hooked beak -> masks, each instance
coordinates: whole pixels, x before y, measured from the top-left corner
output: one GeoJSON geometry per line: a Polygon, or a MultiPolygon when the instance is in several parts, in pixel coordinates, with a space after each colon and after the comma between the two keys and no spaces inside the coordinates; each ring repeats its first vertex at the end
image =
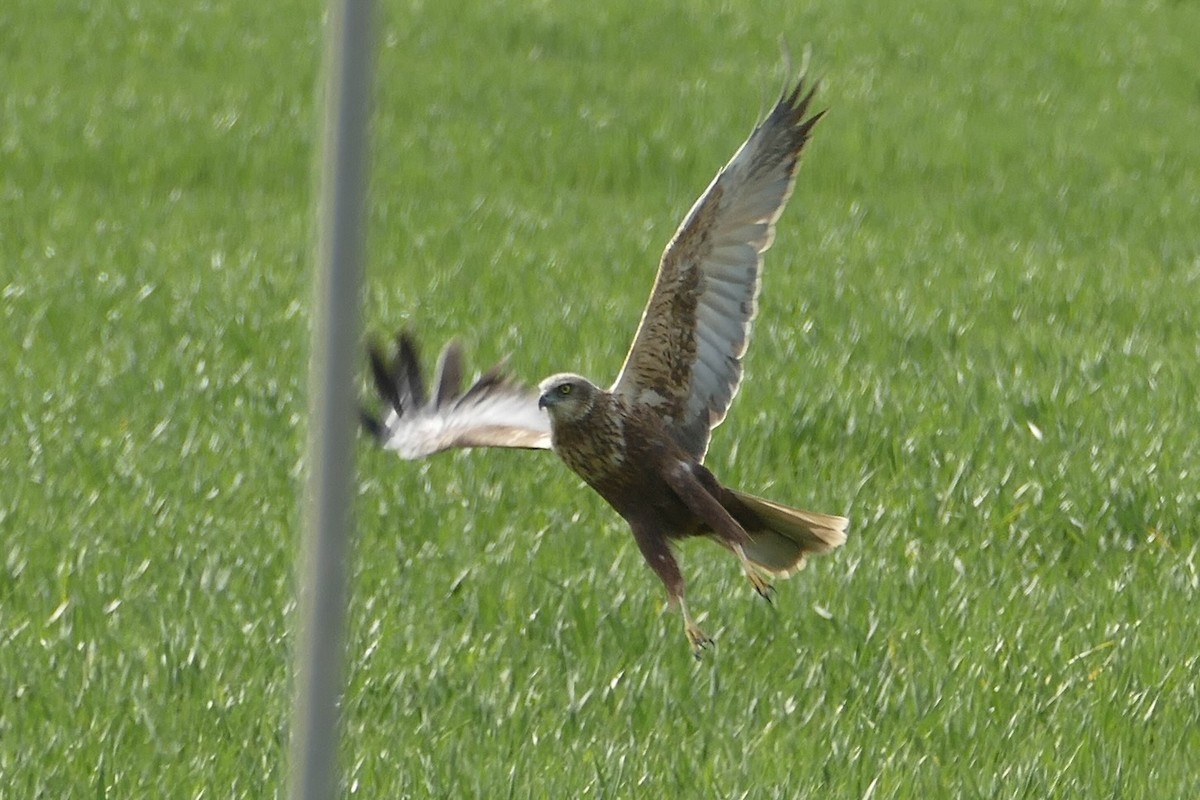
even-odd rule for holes
{"type": "Polygon", "coordinates": [[[538,402],[538,406],[539,410],[543,410],[547,408],[551,403],[549,395],[544,393],[539,396],[538,402]]]}

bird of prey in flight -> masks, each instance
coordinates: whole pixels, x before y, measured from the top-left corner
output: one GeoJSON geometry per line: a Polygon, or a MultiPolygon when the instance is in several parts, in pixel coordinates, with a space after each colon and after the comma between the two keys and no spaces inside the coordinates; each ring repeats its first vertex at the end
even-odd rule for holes
{"type": "Polygon", "coordinates": [[[626,520],[645,560],[664,583],[670,604],[680,609],[687,638],[696,657],[712,642],[696,623],[685,601],[685,581],[672,550],[672,541],[693,536],[707,536],[734,553],[755,591],[770,600],[773,590],[768,579],[788,577],[803,567],[807,556],[827,552],[845,543],[847,518],[799,510],[726,487],[702,464],[713,429],[724,419],[743,376],[742,362],[757,307],[763,254],[772,244],[775,224],[792,192],[800,155],[822,113],[809,113],[814,90],[802,78],[783,96],[697,200],[662,255],[653,289],[620,375],[607,391],[580,375],[563,372],[544,379],[536,390],[515,383],[496,367],[462,391],[462,352],[453,343],[443,351],[430,393],[422,375],[415,343],[408,334],[399,334],[394,354],[372,345],[369,356],[375,384],[388,409],[382,419],[364,413],[364,425],[384,447],[412,460],[451,448],[488,447],[551,449],[626,520]]]}

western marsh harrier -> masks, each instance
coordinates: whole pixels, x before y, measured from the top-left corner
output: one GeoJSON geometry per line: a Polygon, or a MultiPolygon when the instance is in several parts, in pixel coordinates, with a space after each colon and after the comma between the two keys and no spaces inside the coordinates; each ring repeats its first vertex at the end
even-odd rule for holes
{"type": "Polygon", "coordinates": [[[773,591],[767,579],[787,577],[803,567],[807,556],[832,550],[845,542],[848,519],[795,509],[723,486],[702,463],[712,431],[724,418],[742,379],[742,365],[759,294],[762,257],[773,241],[774,225],[793,190],[800,154],[821,114],[808,112],[813,93],[801,78],[756,128],[691,209],[662,255],[655,284],[622,370],[608,391],[578,375],[563,372],[543,380],[536,391],[518,385],[494,368],[462,392],[462,355],[453,343],[442,352],[431,395],[427,392],[413,339],[401,333],[394,357],[373,346],[369,355],[376,386],[389,407],[383,420],[364,414],[364,424],[383,446],[410,460],[454,447],[510,447],[552,450],[626,520],[645,559],[665,585],[670,603],[680,609],[687,637],[696,656],[712,641],[696,624],[685,602],[685,583],[670,542],[690,536],[708,536],[734,553],[756,592],[769,599],[773,591]]]}

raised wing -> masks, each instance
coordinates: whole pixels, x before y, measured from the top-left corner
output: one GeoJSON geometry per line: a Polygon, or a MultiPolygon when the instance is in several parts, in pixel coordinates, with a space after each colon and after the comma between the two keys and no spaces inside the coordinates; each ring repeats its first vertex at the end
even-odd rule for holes
{"type": "Polygon", "coordinates": [[[786,93],[695,203],[663,254],[655,284],[624,366],[611,390],[633,402],[652,406],[662,414],[681,446],[697,458],[704,458],[712,428],[723,420],[742,379],[742,362],[757,304],[762,256],[772,243],[775,223],[791,194],[801,151],[821,113],[807,115],[815,86],[805,91],[803,76],[790,93],[786,93]]]}
{"type": "Polygon", "coordinates": [[[547,414],[537,407],[537,393],[505,378],[498,365],[477,379],[466,391],[462,391],[462,352],[456,343],[447,344],[440,356],[431,396],[427,391],[413,337],[403,332],[397,335],[396,353],[390,360],[377,345],[370,346],[369,355],[376,389],[389,407],[383,420],[363,411],[362,423],[384,448],[396,451],[403,459],[418,459],[450,448],[491,447],[550,449],[550,427],[547,414]]]}

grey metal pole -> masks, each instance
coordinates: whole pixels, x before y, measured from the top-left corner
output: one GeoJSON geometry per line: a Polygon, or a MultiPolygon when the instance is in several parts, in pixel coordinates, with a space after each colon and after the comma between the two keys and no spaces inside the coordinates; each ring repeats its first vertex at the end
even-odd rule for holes
{"type": "Polygon", "coordinates": [[[291,730],[290,795],[293,800],[327,800],[338,793],[338,699],[342,691],[347,555],[352,532],[354,445],[357,421],[353,364],[360,337],[360,287],[363,268],[369,111],[373,42],[371,30],[372,4],[369,0],[333,0],[329,3],[325,63],[323,147],[319,207],[318,256],[310,388],[310,421],[305,531],[299,592],[295,703],[291,730]]]}

